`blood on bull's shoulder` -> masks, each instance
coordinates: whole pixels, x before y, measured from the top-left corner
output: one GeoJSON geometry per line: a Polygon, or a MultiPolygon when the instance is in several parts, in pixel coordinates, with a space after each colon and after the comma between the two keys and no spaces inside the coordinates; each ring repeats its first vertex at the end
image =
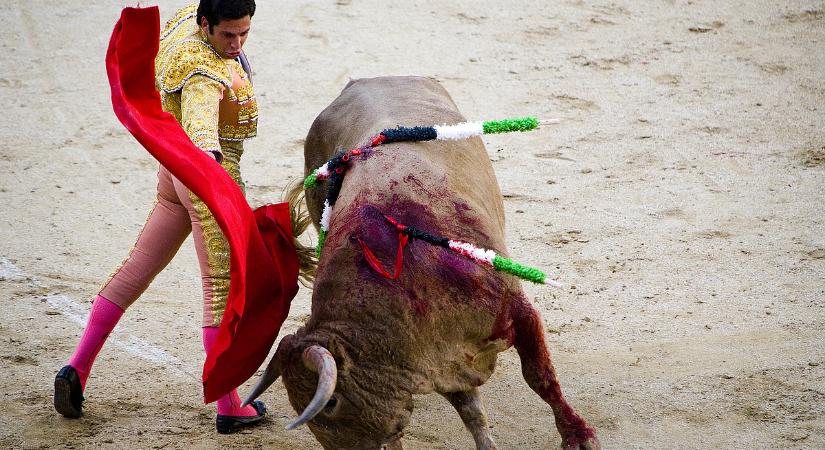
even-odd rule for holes
{"type": "MultiPolygon", "coordinates": [[[[382,144],[348,163],[332,208],[327,209],[328,228],[316,275],[310,319],[301,330],[283,339],[250,400],[282,375],[292,406],[302,414],[291,426],[306,424],[325,448],[361,449],[400,446],[401,435],[413,411],[413,395],[437,392],[452,404],[472,434],[478,448],[494,447],[477,387],[487,381],[495,368],[496,355],[513,345],[518,350],[526,383],[550,405],[543,412],[554,415],[564,448],[599,448],[595,433],[563,397],[546,345],[541,318],[525,297],[517,277],[493,269],[492,255],[507,255],[504,237],[503,201],[488,157],[480,138],[451,141],[401,142],[382,144]]],[[[417,77],[386,77],[352,81],[317,118],[304,142],[308,173],[333,157],[339,147],[352,148],[371,142],[377,132],[393,126],[464,122],[447,91],[432,79],[417,77]]],[[[311,215],[319,227],[325,205],[323,182],[315,192],[308,192],[307,201],[311,215]]]]}

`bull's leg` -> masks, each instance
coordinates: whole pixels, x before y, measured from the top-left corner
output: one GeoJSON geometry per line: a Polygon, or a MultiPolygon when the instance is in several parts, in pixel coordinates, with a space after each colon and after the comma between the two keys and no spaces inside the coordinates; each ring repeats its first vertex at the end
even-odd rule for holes
{"type": "Polygon", "coordinates": [[[475,441],[477,450],[494,450],[496,446],[489,432],[486,415],[478,390],[474,387],[472,390],[465,392],[443,393],[442,395],[451,403],[458,413],[467,428],[471,433],[475,441]]]}
{"type": "Polygon", "coordinates": [[[385,444],[381,447],[381,450],[403,450],[402,440],[400,436],[399,436],[392,441],[385,444]]]}
{"type": "Polygon", "coordinates": [[[523,376],[528,384],[552,409],[555,417],[555,421],[562,438],[562,449],[599,449],[600,446],[593,429],[589,427],[585,420],[578,415],[564,398],[545,342],[542,322],[539,314],[531,305],[522,299],[513,301],[512,312],[514,332],[514,344],[518,352],[521,362],[523,376]]]}

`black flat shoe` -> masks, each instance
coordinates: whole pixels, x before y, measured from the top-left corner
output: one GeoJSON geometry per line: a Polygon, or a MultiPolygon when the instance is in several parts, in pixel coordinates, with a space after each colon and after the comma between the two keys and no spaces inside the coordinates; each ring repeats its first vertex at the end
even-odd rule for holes
{"type": "Polygon", "coordinates": [[[79,418],[82,414],[82,404],[84,400],[82,387],[76,371],[72,366],[66,364],[57,374],[55,380],[54,406],[57,412],[68,418],[79,418]]]}
{"type": "Polygon", "coordinates": [[[217,432],[221,434],[228,434],[233,433],[242,429],[254,426],[260,423],[266,414],[266,408],[262,401],[256,400],[251,403],[251,404],[258,414],[254,416],[231,416],[217,414],[216,423],[217,432]]]}

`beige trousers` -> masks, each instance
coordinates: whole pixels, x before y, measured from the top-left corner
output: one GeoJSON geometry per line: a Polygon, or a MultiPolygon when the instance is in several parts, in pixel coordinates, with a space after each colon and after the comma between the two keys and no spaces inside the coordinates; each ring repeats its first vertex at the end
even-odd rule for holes
{"type": "MultiPolygon", "coordinates": [[[[203,326],[218,326],[223,315],[229,290],[230,273],[228,244],[211,213],[202,201],[195,196],[165,168],[161,166],[158,173],[157,200],[128,257],[114,273],[103,287],[100,294],[125,310],[145,291],[157,274],[167,266],[191,231],[200,267],[203,293],[203,326]]],[[[238,168],[239,155],[224,159],[222,164],[243,189],[238,168]]]]}

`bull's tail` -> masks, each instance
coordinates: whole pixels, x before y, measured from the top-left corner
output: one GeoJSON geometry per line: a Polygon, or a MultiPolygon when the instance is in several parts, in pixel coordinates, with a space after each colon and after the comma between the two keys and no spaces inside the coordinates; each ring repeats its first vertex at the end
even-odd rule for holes
{"type": "Polygon", "coordinates": [[[314,280],[318,262],[314,246],[308,246],[303,244],[299,238],[306,230],[312,221],[306,208],[303,186],[300,179],[290,182],[286,189],[286,201],[289,206],[292,231],[295,246],[299,262],[299,279],[304,286],[311,287],[314,280]]]}

